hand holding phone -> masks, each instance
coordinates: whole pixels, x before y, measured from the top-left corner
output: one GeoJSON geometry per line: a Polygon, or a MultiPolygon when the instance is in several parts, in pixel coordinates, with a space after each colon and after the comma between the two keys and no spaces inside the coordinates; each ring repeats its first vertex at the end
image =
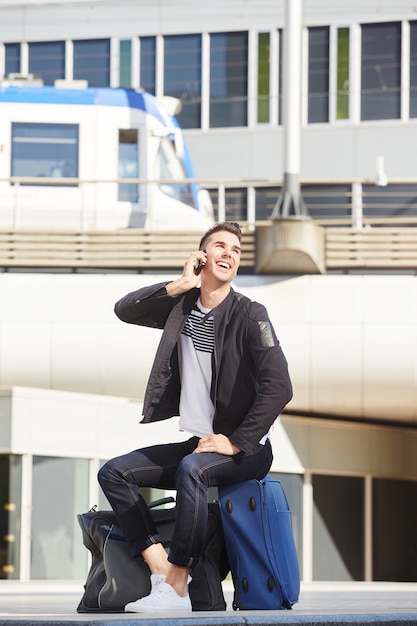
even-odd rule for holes
{"type": "MultiPolygon", "coordinates": [[[[194,264],[194,271],[195,275],[199,275],[204,267],[205,265],[205,263],[200,259],[196,259],[195,263],[194,264]]],[[[207,253],[205,252],[207,251],[203,250],[204,253],[207,253]]]]}

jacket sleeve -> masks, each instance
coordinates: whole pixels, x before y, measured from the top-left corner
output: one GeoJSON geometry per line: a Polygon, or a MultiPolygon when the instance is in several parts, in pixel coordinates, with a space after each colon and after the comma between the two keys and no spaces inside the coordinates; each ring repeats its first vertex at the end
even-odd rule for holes
{"type": "Polygon", "coordinates": [[[144,287],[140,289],[129,293],[116,302],[114,309],[116,315],[121,320],[127,323],[163,329],[167,318],[179,298],[169,296],[166,290],[166,282],[144,287]]]}
{"type": "Polygon", "coordinates": [[[268,314],[264,306],[254,302],[252,306],[248,325],[247,344],[254,368],[258,391],[252,405],[240,424],[230,436],[231,441],[242,450],[248,453],[254,452],[263,436],[267,434],[276,419],[292,397],[292,387],[287,362],[269,318],[268,314]]]}

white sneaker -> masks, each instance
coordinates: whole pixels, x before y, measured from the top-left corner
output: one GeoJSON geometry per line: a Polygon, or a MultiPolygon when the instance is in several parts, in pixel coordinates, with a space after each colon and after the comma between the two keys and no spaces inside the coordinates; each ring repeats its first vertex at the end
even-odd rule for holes
{"type": "Polygon", "coordinates": [[[175,591],[172,586],[165,582],[165,576],[160,575],[151,575],[151,581],[152,589],[150,595],[129,603],[125,607],[125,612],[143,613],[172,612],[192,612],[192,607],[188,592],[185,597],[179,596],[175,591]],[[153,576],[157,577],[152,580],[153,576]]]}
{"type": "Polygon", "coordinates": [[[165,582],[166,576],[167,575],[161,574],[151,574],[150,578],[151,586],[151,593],[156,590],[156,589],[160,582],[165,582]]]}
{"type": "MultiPolygon", "coordinates": [[[[157,588],[160,582],[164,582],[166,578],[166,575],[162,574],[151,574],[150,579],[151,586],[151,590],[150,593],[153,593],[157,588]]],[[[133,604],[135,602],[131,602],[126,605],[125,610],[125,611],[129,609],[126,608],[133,604]]]]}

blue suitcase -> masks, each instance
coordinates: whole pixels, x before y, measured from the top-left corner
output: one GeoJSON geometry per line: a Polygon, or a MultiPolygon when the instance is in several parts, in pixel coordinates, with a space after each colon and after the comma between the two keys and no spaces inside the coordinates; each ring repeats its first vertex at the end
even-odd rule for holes
{"type": "Polygon", "coordinates": [[[219,499],[227,552],[234,585],[234,596],[233,609],[238,610],[276,610],[284,608],[289,609],[298,601],[300,589],[300,578],[298,560],[292,526],[292,517],[284,491],[280,482],[268,476],[263,481],[251,480],[229,486],[219,487],[219,499]]]}

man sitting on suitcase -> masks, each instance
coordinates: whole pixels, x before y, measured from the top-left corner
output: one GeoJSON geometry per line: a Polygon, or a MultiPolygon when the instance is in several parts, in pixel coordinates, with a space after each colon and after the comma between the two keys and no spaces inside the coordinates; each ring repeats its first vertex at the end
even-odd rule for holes
{"type": "Polygon", "coordinates": [[[225,222],[213,226],[201,239],[199,250],[191,253],[179,278],[140,289],[128,294],[115,304],[115,312],[121,320],[129,323],[164,329],[148,382],[143,406],[144,424],[180,415],[180,429],[191,436],[182,443],[164,443],[137,450],[107,462],[99,471],[99,482],[115,512],[134,557],[143,556],[151,571],[151,594],[126,605],[125,612],[162,612],[192,611],[188,590],[191,573],[203,552],[207,520],[207,488],[263,478],[272,465],[272,453],[268,433],[273,422],[292,397],[292,389],[286,361],[265,307],[234,291],[231,284],[238,270],[241,254],[241,230],[237,223],[225,222]],[[168,557],[141,492],[144,486],[177,490],[177,516],[168,557]]]}

